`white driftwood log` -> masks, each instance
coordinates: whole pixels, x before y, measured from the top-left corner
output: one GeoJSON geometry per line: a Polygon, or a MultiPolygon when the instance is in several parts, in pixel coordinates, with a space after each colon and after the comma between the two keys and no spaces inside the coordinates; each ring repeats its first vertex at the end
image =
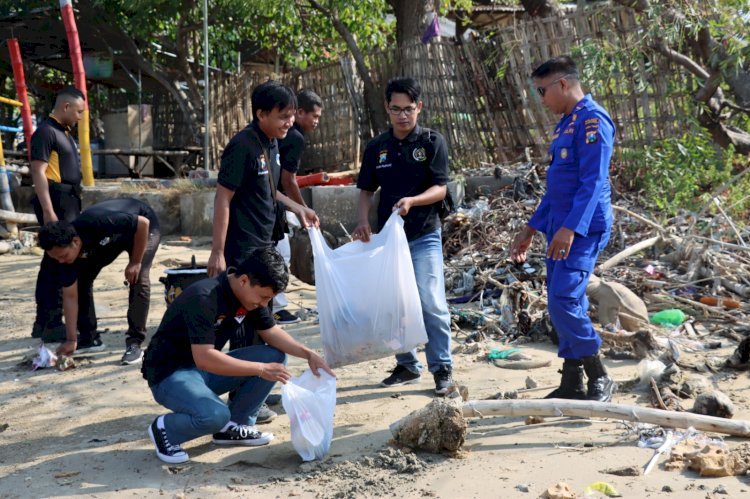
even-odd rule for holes
{"type": "Polygon", "coordinates": [[[0,209],[0,220],[4,220],[8,222],[14,223],[33,224],[38,224],[37,218],[34,214],[20,213],[7,210],[0,209]]]}
{"type": "Polygon", "coordinates": [[[692,427],[698,430],[750,438],[750,421],[734,420],[685,412],[678,412],[627,405],[600,402],[556,399],[536,400],[468,400],[463,405],[463,417],[498,416],[544,416],[559,417],[568,416],[609,418],[654,424],[674,428],[685,428],[692,427]]]}
{"type": "Polygon", "coordinates": [[[661,236],[655,236],[639,242],[623,250],[603,263],[598,267],[599,271],[602,271],[610,268],[616,265],[621,261],[656,244],[661,238],[661,236]]]}

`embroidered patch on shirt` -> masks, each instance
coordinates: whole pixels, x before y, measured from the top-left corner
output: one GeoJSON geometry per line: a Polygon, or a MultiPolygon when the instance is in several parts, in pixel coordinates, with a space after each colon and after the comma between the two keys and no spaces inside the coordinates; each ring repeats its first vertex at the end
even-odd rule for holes
{"type": "Polygon", "coordinates": [[[568,152],[566,148],[562,148],[560,151],[560,155],[561,159],[566,159],[568,156],[568,152]]]}
{"type": "Polygon", "coordinates": [[[107,236],[100,240],[99,245],[101,246],[105,246],[111,241],[111,237],[107,236]]]}
{"type": "Polygon", "coordinates": [[[379,151],[379,157],[378,161],[379,163],[383,163],[387,161],[387,151],[386,149],[379,151]]]}
{"type": "Polygon", "coordinates": [[[268,172],[268,166],[266,158],[265,159],[265,154],[261,154],[258,158],[259,166],[259,173],[263,174],[268,172]]]}
{"type": "Polygon", "coordinates": [[[593,131],[591,131],[586,133],[586,143],[589,144],[593,144],[597,142],[598,140],[598,136],[597,132],[593,131]]]}
{"type": "Polygon", "coordinates": [[[424,147],[419,147],[415,149],[414,149],[412,153],[414,160],[419,161],[425,161],[426,159],[426,152],[424,147]]]}

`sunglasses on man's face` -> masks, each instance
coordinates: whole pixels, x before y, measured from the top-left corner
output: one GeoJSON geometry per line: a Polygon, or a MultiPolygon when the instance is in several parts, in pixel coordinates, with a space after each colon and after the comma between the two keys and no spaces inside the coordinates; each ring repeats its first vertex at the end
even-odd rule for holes
{"type": "Polygon", "coordinates": [[[544,86],[539,87],[535,87],[540,97],[544,97],[547,89],[548,88],[554,85],[564,79],[567,78],[567,75],[559,78],[555,80],[544,86]]]}

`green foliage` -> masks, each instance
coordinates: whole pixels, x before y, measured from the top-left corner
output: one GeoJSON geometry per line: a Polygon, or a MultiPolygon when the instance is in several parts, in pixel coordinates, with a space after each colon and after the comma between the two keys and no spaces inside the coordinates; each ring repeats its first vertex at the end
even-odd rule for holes
{"type": "MultiPolygon", "coordinates": [[[[624,151],[624,158],[628,163],[622,176],[634,180],[633,188],[642,192],[655,207],[671,216],[682,210],[698,210],[709,201],[713,191],[734,175],[734,166],[747,159],[743,156],[736,155],[732,150],[723,150],[714,144],[708,132],[696,123],[691,123],[683,135],[658,141],[653,144],[634,150],[624,151]]],[[[725,206],[730,206],[731,213],[739,219],[745,219],[747,211],[750,206],[750,199],[744,199],[750,188],[750,179],[744,178],[721,194],[725,206]]]]}

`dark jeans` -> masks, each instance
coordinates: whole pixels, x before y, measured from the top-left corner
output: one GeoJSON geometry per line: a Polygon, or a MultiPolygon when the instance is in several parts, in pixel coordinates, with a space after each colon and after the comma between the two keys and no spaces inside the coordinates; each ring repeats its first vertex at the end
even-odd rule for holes
{"type": "MultiPolygon", "coordinates": [[[[62,324],[62,290],[52,270],[56,263],[45,253],[42,260],[36,283],[35,297],[37,306],[35,323],[41,327],[47,326],[52,327],[62,324]]],[[[53,208],[59,220],[71,222],[81,213],[81,206],[80,189],[74,186],[49,182],[49,193],[53,208]]],[[[32,200],[32,205],[40,226],[44,224],[42,209],[38,199],[35,195],[32,200]]]]}
{"type": "MultiPolygon", "coordinates": [[[[129,305],[127,314],[128,328],[125,345],[140,344],[146,339],[146,324],[150,303],[150,269],[160,241],[160,231],[150,233],[137,282],[129,286],[129,305]]],[[[95,310],[93,292],[93,283],[102,269],[113,262],[124,250],[120,248],[113,248],[107,252],[103,252],[87,261],[85,265],[79,266],[78,283],[78,301],[79,305],[78,322],[78,329],[82,342],[90,339],[97,329],[97,320],[95,310]]]]}

